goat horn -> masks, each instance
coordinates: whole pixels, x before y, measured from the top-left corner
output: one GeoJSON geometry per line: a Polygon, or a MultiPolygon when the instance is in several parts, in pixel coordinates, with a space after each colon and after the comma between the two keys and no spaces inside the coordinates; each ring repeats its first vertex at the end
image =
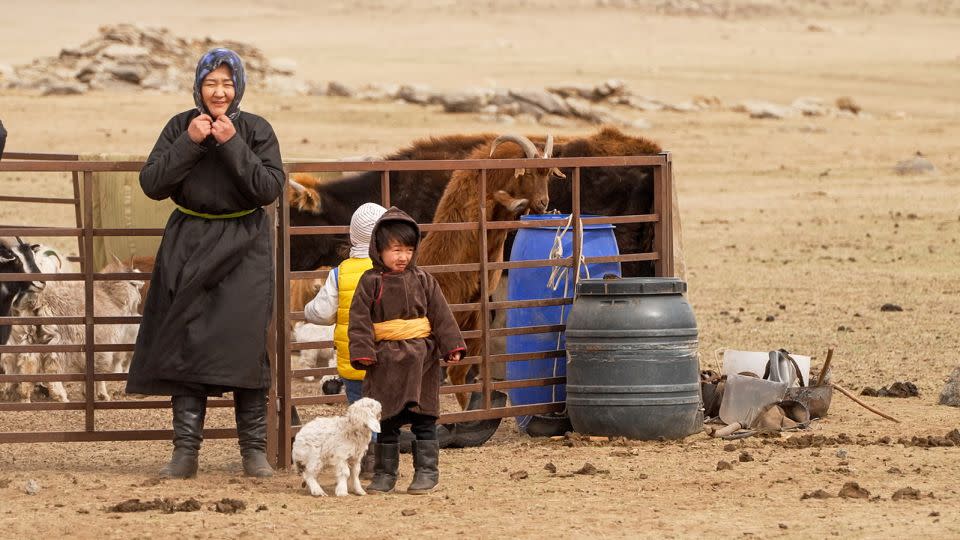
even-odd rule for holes
{"type": "Polygon", "coordinates": [[[492,142],[490,156],[492,157],[495,150],[499,144],[506,142],[513,142],[519,145],[524,150],[526,158],[537,158],[539,154],[536,147],[530,139],[521,135],[511,134],[506,134],[498,137],[492,142]]]}
{"type": "Polygon", "coordinates": [[[548,134],[546,141],[543,158],[547,159],[552,157],[553,145],[554,145],[553,136],[548,134]]]}
{"type": "Polygon", "coordinates": [[[303,192],[307,189],[303,185],[299,183],[292,179],[288,179],[288,182],[293,189],[298,192],[303,192]]]}

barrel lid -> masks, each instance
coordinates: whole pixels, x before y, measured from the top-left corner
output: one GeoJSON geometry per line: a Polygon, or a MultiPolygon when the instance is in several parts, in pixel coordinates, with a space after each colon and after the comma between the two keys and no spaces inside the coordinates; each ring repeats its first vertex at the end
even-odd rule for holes
{"type": "Polygon", "coordinates": [[[687,290],[687,284],[678,278],[672,277],[666,278],[644,277],[629,277],[627,278],[599,279],[582,279],[578,284],[577,291],[578,295],[648,295],[671,294],[684,294],[687,290]]]}

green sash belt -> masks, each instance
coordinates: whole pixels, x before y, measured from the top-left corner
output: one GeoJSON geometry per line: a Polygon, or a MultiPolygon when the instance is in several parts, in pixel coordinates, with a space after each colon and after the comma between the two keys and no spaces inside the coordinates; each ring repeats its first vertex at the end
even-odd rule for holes
{"type": "Polygon", "coordinates": [[[177,205],[177,209],[181,212],[189,215],[206,219],[226,219],[237,218],[248,215],[256,211],[257,209],[244,210],[226,214],[210,214],[198,212],[177,205]]]}

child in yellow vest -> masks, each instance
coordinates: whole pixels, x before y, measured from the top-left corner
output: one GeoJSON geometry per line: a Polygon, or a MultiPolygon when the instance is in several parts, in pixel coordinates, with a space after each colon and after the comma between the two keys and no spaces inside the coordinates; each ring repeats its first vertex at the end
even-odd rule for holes
{"type": "Polygon", "coordinates": [[[350,239],[351,243],[350,256],[329,274],[325,283],[314,299],[305,306],[304,315],[308,322],[320,325],[335,324],[334,340],[337,357],[337,372],[343,380],[348,403],[352,403],[362,398],[362,383],[364,371],[354,369],[350,364],[349,347],[347,328],[350,308],[354,293],[360,278],[365,271],[373,267],[369,252],[369,244],[374,226],[387,209],[374,203],[364,203],[352,215],[350,226],[350,239]]]}

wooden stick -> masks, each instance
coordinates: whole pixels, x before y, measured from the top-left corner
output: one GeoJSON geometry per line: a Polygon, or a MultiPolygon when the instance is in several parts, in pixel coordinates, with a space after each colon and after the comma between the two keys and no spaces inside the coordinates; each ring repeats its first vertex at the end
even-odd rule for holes
{"type": "Polygon", "coordinates": [[[816,386],[821,386],[825,378],[826,374],[829,369],[833,354],[834,351],[833,348],[829,348],[828,350],[826,359],[819,374],[816,386]]]}
{"type": "Polygon", "coordinates": [[[880,411],[868,405],[856,397],[849,391],[833,382],[831,386],[845,395],[858,404],[870,411],[884,418],[892,421],[899,424],[901,422],[895,418],[880,411]]]}
{"type": "Polygon", "coordinates": [[[742,427],[741,423],[735,422],[722,428],[715,430],[713,434],[714,437],[722,437],[730,435],[741,429],[742,427]]]}

